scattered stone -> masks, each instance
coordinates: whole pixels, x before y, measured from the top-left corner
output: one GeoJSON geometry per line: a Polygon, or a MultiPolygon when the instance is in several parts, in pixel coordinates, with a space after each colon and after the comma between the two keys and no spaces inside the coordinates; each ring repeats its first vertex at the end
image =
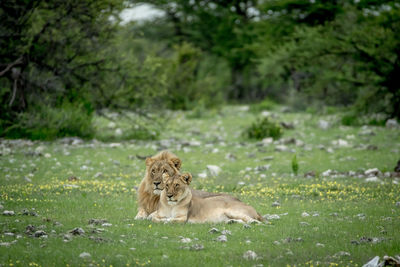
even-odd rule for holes
{"type": "Polygon", "coordinates": [[[80,179],[75,176],[70,176],[69,178],[68,176],[68,181],[77,181],[80,179]]]}
{"type": "Polygon", "coordinates": [[[270,205],[273,207],[278,207],[282,205],[277,201],[274,202],[270,205]]]}
{"type": "Polygon", "coordinates": [[[266,161],[270,161],[274,159],[274,157],[272,156],[268,156],[264,157],[260,160],[266,161]]]}
{"type": "Polygon", "coordinates": [[[300,222],[298,223],[302,226],[310,226],[310,224],[306,222],[300,222]]]}
{"type": "Polygon", "coordinates": [[[221,172],[221,168],[219,166],[213,165],[207,165],[207,169],[211,176],[219,176],[217,175],[221,172]]]}
{"type": "Polygon", "coordinates": [[[6,232],[5,231],[4,236],[14,236],[15,234],[11,232],[6,232]]]}
{"type": "Polygon", "coordinates": [[[214,234],[215,233],[219,233],[220,231],[216,228],[212,228],[207,232],[214,234]]]}
{"type": "Polygon", "coordinates": [[[0,242],[0,247],[9,247],[14,244],[17,243],[17,240],[15,240],[11,242],[0,242]]]}
{"type": "Polygon", "coordinates": [[[321,243],[316,243],[316,247],[325,247],[325,245],[321,243]]]}
{"type": "Polygon", "coordinates": [[[130,251],[135,251],[137,249],[133,247],[128,249],[132,250],[130,251]]]}
{"type": "Polygon", "coordinates": [[[336,140],[332,141],[332,145],[339,147],[348,147],[349,145],[348,141],[341,139],[336,140]]]}
{"type": "Polygon", "coordinates": [[[234,154],[230,153],[228,153],[227,155],[226,153],[225,159],[229,160],[233,162],[237,160],[237,158],[234,154]]]}
{"type": "Polygon", "coordinates": [[[304,177],[307,178],[312,178],[316,176],[316,175],[315,171],[311,171],[304,173],[304,177]]]}
{"type": "Polygon", "coordinates": [[[267,171],[270,167],[271,165],[270,164],[266,164],[266,165],[259,166],[254,169],[257,171],[267,171]]]}
{"type": "Polygon", "coordinates": [[[282,244],[278,241],[274,241],[273,244],[276,245],[280,245],[282,244]]]}
{"type": "Polygon", "coordinates": [[[89,219],[88,224],[97,225],[101,225],[108,222],[106,219],[89,219]]]}
{"type": "Polygon", "coordinates": [[[101,226],[106,227],[110,227],[113,225],[110,223],[102,223],[101,226]]]}
{"type": "Polygon", "coordinates": [[[205,247],[201,244],[192,244],[194,245],[190,246],[190,250],[197,251],[205,249],[203,248],[205,247]]]}
{"type": "Polygon", "coordinates": [[[289,237],[285,239],[282,239],[283,244],[284,243],[299,242],[303,242],[303,239],[301,237],[295,238],[289,237]]]}
{"type": "Polygon", "coordinates": [[[396,207],[400,207],[400,201],[398,202],[396,202],[395,205],[396,207]]]}
{"type": "Polygon", "coordinates": [[[227,242],[228,241],[226,235],[221,235],[217,237],[216,241],[221,242],[227,242]]]}
{"type": "Polygon", "coordinates": [[[326,130],[330,128],[330,123],[327,121],[320,119],[318,123],[318,127],[323,130],[326,130]]]}
{"type": "Polygon", "coordinates": [[[287,146],[283,145],[278,145],[275,147],[275,151],[280,152],[285,152],[289,151],[289,148],[287,146]]]}
{"type": "Polygon", "coordinates": [[[47,237],[47,236],[46,232],[42,230],[39,230],[37,231],[32,235],[37,238],[42,237],[47,237]]]}
{"type": "Polygon", "coordinates": [[[247,251],[243,254],[243,258],[247,260],[256,260],[257,258],[257,254],[253,251],[249,250],[247,251]]]}
{"type": "Polygon", "coordinates": [[[383,266],[400,266],[400,256],[396,256],[396,258],[388,256],[385,255],[383,258],[384,261],[383,266]]]}
{"type": "Polygon", "coordinates": [[[98,172],[94,175],[94,179],[95,177],[96,179],[102,177],[103,177],[103,173],[102,172],[98,172]]]}
{"type": "Polygon", "coordinates": [[[328,169],[329,170],[324,171],[321,175],[325,177],[330,176],[332,174],[332,170],[328,169]]]}
{"type": "Polygon", "coordinates": [[[277,214],[267,214],[262,217],[265,218],[267,220],[279,220],[280,218],[281,217],[277,214]]]}
{"type": "Polygon", "coordinates": [[[376,267],[380,266],[379,264],[379,260],[380,258],[381,257],[377,256],[375,257],[367,263],[362,266],[365,267],[376,267]]]}
{"type": "Polygon", "coordinates": [[[370,178],[366,178],[365,181],[368,182],[381,182],[381,180],[377,177],[368,177],[370,178]]]}
{"type": "Polygon", "coordinates": [[[4,206],[0,204],[0,210],[4,209],[4,206]]]}
{"type": "Polygon", "coordinates": [[[293,123],[283,122],[280,123],[283,128],[288,129],[294,129],[295,127],[293,123]]]}
{"type": "Polygon", "coordinates": [[[4,210],[2,214],[6,216],[14,216],[15,214],[15,212],[13,211],[5,210],[5,212],[4,210]]]}
{"type": "Polygon", "coordinates": [[[221,233],[223,235],[232,235],[232,234],[230,230],[222,230],[221,233]]]}
{"type": "Polygon", "coordinates": [[[29,235],[31,235],[36,231],[36,227],[32,225],[28,225],[27,227],[26,225],[26,229],[25,233],[29,235]]]}
{"type": "Polygon", "coordinates": [[[396,119],[388,119],[385,124],[386,128],[395,129],[396,129],[400,128],[400,126],[396,119]]]}
{"type": "Polygon", "coordinates": [[[343,256],[347,257],[349,257],[352,255],[348,252],[344,251],[340,251],[340,252],[334,254],[333,256],[334,258],[345,257],[343,256]]]}
{"type": "Polygon", "coordinates": [[[382,173],[378,170],[380,169],[374,168],[373,169],[369,169],[364,172],[365,175],[368,176],[377,176],[381,174],[382,173]]]}
{"type": "Polygon", "coordinates": [[[192,240],[189,238],[183,238],[179,241],[182,243],[190,243],[192,240]]]}
{"type": "Polygon", "coordinates": [[[243,228],[248,229],[252,227],[248,224],[243,224],[243,228]]]}
{"type": "Polygon", "coordinates": [[[309,213],[305,212],[304,212],[300,215],[303,217],[308,217],[311,215],[309,213]]]}
{"type": "Polygon", "coordinates": [[[85,233],[85,231],[81,228],[77,227],[73,229],[68,232],[71,233],[73,235],[84,235],[85,233]]]}
{"type": "Polygon", "coordinates": [[[84,252],[80,254],[79,257],[83,259],[90,258],[91,256],[92,255],[86,252],[84,252]]]}
{"type": "Polygon", "coordinates": [[[270,137],[262,139],[261,144],[264,146],[268,146],[272,144],[273,142],[273,138],[270,137]]]}

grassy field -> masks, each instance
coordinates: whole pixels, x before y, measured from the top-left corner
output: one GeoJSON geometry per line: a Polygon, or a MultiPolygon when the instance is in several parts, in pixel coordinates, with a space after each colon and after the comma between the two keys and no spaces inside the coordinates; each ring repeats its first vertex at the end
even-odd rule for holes
{"type": "MultiPolygon", "coordinates": [[[[21,140],[2,140],[0,150],[0,266],[212,266],[361,266],[376,256],[400,255],[400,179],[390,174],[400,158],[400,130],[377,127],[345,127],[340,125],[340,118],[335,115],[318,116],[306,113],[284,113],[277,111],[270,112],[277,122],[293,123],[294,129],[286,129],[280,141],[275,143],[250,141],[243,138],[242,133],[259,114],[252,113],[242,106],[229,106],[216,113],[206,113],[200,119],[188,112],[175,112],[158,141],[131,141],[111,143],[65,139],[54,142],[33,142],[21,140]],[[137,209],[135,186],[139,185],[145,170],[144,157],[152,155],[165,148],[178,155],[183,161],[182,170],[193,173],[192,187],[215,192],[227,192],[254,206],[258,212],[268,218],[268,223],[262,225],[220,224],[189,225],[157,224],[147,221],[134,221],[137,209]],[[207,170],[207,165],[217,165],[222,169],[218,175],[212,176],[207,170]],[[299,166],[298,176],[292,174],[292,160],[296,154],[299,166]],[[364,174],[367,169],[378,168],[381,173],[364,174]],[[228,238],[225,243],[217,240],[223,233],[228,238]],[[328,129],[323,130],[317,125],[329,123],[328,129]],[[256,253],[249,257],[245,253],[250,250],[256,253]],[[214,234],[209,230],[213,228],[219,229],[214,234]]],[[[120,126],[98,119],[98,132],[113,133],[120,126]]]]}

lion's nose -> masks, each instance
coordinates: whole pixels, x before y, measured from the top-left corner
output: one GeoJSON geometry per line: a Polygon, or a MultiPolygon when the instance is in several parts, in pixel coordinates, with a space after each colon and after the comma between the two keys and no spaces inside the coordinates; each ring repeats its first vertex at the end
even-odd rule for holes
{"type": "Polygon", "coordinates": [[[161,182],[154,182],[154,184],[157,188],[158,186],[159,185],[161,184],[161,182]]]}
{"type": "Polygon", "coordinates": [[[172,198],[173,194],[168,194],[167,196],[168,198],[172,198]]]}

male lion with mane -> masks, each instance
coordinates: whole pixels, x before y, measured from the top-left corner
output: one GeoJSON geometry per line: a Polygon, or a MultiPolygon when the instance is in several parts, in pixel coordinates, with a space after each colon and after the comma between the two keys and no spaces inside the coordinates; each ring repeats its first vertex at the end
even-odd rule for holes
{"type": "Polygon", "coordinates": [[[266,220],[252,207],[234,198],[228,198],[224,196],[217,196],[205,198],[201,198],[193,195],[189,185],[193,176],[189,173],[181,174],[177,173],[171,177],[167,172],[162,175],[165,188],[161,194],[159,204],[157,210],[149,216],[155,222],[178,222],[201,223],[239,222],[240,223],[260,223],[266,220]]]}
{"type": "MultiPolygon", "coordinates": [[[[166,151],[163,151],[154,156],[146,159],[146,169],[145,176],[142,180],[138,190],[138,212],[135,219],[147,219],[148,215],[156,210],[160,199],[160,195],[164,187],[162,176],[165,173],[172,176],[179,172],[182,162],[177,156],[170,152],[166,151]]],[[[216,193],[211,193],[192,189],[192,194],[202,198],[206,198],[216,196],[225,196],[233,199],[233,197],[224,194],[216,193]]]]}

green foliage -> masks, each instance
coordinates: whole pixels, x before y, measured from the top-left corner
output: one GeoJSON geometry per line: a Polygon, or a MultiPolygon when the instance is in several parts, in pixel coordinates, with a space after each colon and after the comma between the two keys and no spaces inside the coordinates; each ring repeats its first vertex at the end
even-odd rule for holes
{"type": "Polygon", "coordinates": [[[386,121],[387,119],[387,115],[381,113],[381,114],[377,113],[365,115],[360,114],[356,113],[353,111],[342,116],[341,121],[342,125],[349,126],[360,126],[364,125],[377,126],[385,126],[386,121]]]}
{"type": "Polygon", "coordinates": [[[281,127],[278,123],[270,121],[267,117],[263,119],[259,119],[255,122],[248,128],[245,130],[244,135],[249,138],[251,139],[255,139],[259,140],[267,137],[271,137],[276,140],[277,139],[278,139],[282,136],[283,132],[282,128],[281,127]]]}
{"type": "Polygon", "coordinates": [[[260,101],[262,102],[256,104],[252,104],[250,107],[250,111],[256,113],[266,110],[273,110],[277,105],[275,102],[268,98],[263,99],[265,100],[260,101]]]}
{"type": "Polygon", "coordinates": [[[12,126],[5,129],[1,137],[14,138],[26,138],[34,140],[51,140],[62,137],[71,136],[79,136],[85,138],[91,138],[94,134],[94,130],[92,126],[92,112],[80,104],[63,103],[60,107],[54,108],[46,106],[41,107],[37,106],[25,112],[19,114],[18,122],[12,126]]]}
{"type": "Polygon", "coordinates": [[[295,155],[294,155],[291,162],[291,165],[293,173],[297,176],[298,175],[299,165],[297,160],[297,156],[295,155]]]}

